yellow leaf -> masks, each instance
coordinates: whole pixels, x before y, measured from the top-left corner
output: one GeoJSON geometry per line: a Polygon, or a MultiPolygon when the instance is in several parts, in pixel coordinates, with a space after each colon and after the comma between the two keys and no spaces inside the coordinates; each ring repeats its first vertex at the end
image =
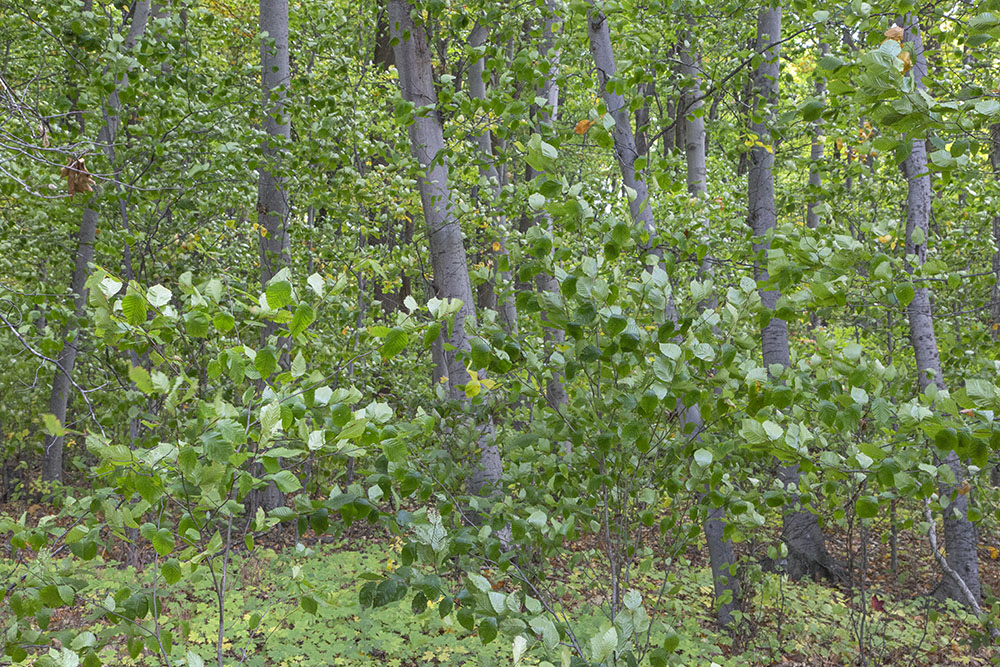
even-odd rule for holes
{"type": "Polygon", "coordinates": [[[1000,557],[1000,550],[993,546],[989,546],[988,549],[989,555],[991,559],[996,560],[1000,557]]]}
{"type": "Polygon", "coordinates": [[[500,242],[494,241],[492,245],[492,249],[495,253],[496,252],[500,251],[501,247],[499,243],[500,242]]]}
{"type": "Polygon", "coordinates": [[[892,237],[890,235],[886,234],[887,235],[880,236],[878,237],[878,241],[883,244],[887,244],[891,242],[892,241],[892,237]]]}
{"type": "Polygon", "coordinates": [[[472,398],[478,395],[481,391],[481,382],[477,379],[473,379],[468,382],[465,386],[465,393],[468,398],[472,398]]]}

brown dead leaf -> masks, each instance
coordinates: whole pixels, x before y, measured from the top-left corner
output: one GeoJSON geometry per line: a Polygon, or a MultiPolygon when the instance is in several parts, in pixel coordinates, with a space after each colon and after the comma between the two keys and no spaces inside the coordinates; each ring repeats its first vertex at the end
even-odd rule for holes
{"type": "Polygon", "coordinates": [[[911,56],[909,52],[904,50],[897,56],[903,63],[903,73],[906,74],[912,68],[913,64],[911,56]]]}
{"type": "Polygon", "coordinates": [[[959,495],[966,495],[970,492],[971,488],[970,484],[966,481],[963,481],[956,490],[959,495]]]}
{"type": "Polygon", "coordinates": [[[82,192],[93,192],[94,181],[90,173],[86,170],[84,157],[71,160],[67,165],[61,169],[61,177],[66,178],[68,192],[71,198],[77,193],[82,192]]]}
{"type": "Polygon", "coordinates": [[[899,26],[893,26],[884,32],[885,37],[889,39],[894,40],[901,43],[903,39],[904,35],[904,30],[899,26]]]}
{"type": "Polygon", "coordinates": [[[579,135],[585,134],[593,125],[593,121],[586,119],[582,119],[575,125],[574,132],[579,135]]]}

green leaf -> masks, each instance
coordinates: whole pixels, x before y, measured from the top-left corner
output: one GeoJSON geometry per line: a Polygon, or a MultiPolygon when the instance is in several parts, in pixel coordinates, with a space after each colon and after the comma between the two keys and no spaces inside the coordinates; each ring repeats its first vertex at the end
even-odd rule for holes
{"type": "Polygon", "coordinates": [[[879,512],[879,504],[877,499],[875,496],[867,495],[859,498],[856,503],[856,513],[859,518],[872,518],[877,516],[879,512]]]}
{"type": "Polygon", "coordinates": [[[901,306],[906,307],[911,303],[915,295],[914,289],[912,284],[908,282],[903,282],[896,285],[893,290],[894,294],[899,301],[901,306]]]}
{"type": "Polygon", "coordinates": [[[52,413],[43,413],[42,418],[45,431],[50,435],[57,437],[62,437],[68,432],[62,425],[60,421],[52,413]]]}
{"type": "Polygon", "coordinates": [[[408,453],[406,443],[400,438],[393,438],[382,443],[382,448],[388,461],[394,463],[402,463],[406,461],[408,453]]]}
{"type": "Polygon", "coordinates": [[[398,327],[394,327],[386,334],[384,343],[380,349],[380,354],[383,360],[387,360],[403,351],[409,342],[408,334],[402,329],[398,327]]]}
{"type": "Polygon", "coordinates": [[[266,347],[257,351],[254,361],[254,365],[261,378],[268,378],[277,369],[277,361],[274,352],[269,348],[266,347]]]}
{"type": "Polygon", "coordinates": [[[815,99],[811,99],[801,106],[801,110],[802,116],[804,121],[809,122],[814,121],[820,117],[824,108],[824,104],[822,100],[815,99]]]}
{"type": "Polygon", "coordinates": [[[488,367],[491,358],[492,352],[489,344],[479,336],[474,336],[470,339],[472,368],[475,369],[480,369],[488,367]]]}
{"type": "Polygon", "coordinates": [[[315,314],[313,310],[308,304],[302,303],[297,307],[289,326],[290,334],[293,338],[304,332],[315,320],[315,314]]]}
{"type": "Polygon", "coordinates": [[[204,662],[202,658],[191,650],[189,649],[186,655],[186,659],[187,667],[204,667],[204,662]]]}
{"type": "Polygon", "coordinates": [[[847,359],[853,361],[858,361],[863,353],[863,349],[861,345],[856,343],[851,343],[844,348],[843,356],[847,359]]]}
{"type": "Polygon", "coordinates": [[[322,298],[325,290],[325,280],[319,273],[312,273],[307,279],[307,283],[308,285],[318,297],[322,298]]]}
{"type": "Polygon", "coordinates": [[[488,644],[496,638],[497,634],[497,619],[494,617],[486,617],[481,620],[478,627],[478,633],[482,644],[484,645],[488,644]]]}
{"type": "Polygon", "coordinates": [[[559,634],[557,629],[552,620],[546,616],[538,616],[529,622],[531,629],[536,633],[541,635],[544,644],[547,650],[551,650],[555,649],[559,642],[559,634]]]}
{"type": "Polygon", "coordinates": [[[618,642],[618,636],[616,628],[612,627],[602,633],[600,632],[592,637],[591,636],[590,645],[592,661],[596,663],[604,662],[613,652],[617,648],[618,642]]]}
{"type": "Polygon", "coordinates": [[[312,615],[316,615],[318,610],[318,602],[311,594],[305,594],[300,599],[300,605],[303,610],[312,615]]]}
{"type": "Polygon", "coordinates": [[[210,324],[207,316],[202,311],[193,311],[185,314],[184,319],[185,330],[189,336],[196,338],[202,338],[207,336],[210,324]]]}
{"type": "Polygon", "coordinates": [[[121,301],[122,311],[128,323],[134,326],[144,323],[147,317],[146,301],[141,295],[134,293],[129,293],[121,301]]]}
{"type": "Polygon", "coordinates": [[[267,476],[267,479],[273,480],[279,490],[283,493],[291,493],[303,487],[301,483],[294,473],[288,470],[282,470],[277,473],[267,476]]]}
{"type": "Polygon", "coordinates": [[[218,312],[213,319],[213,324],[217,331],[221,333],[227,333],[235,328],[235,318],[230,314],[226,312],[218,312]]]}
{"type": "Polygon", "coordinates": [[[172,297],[172,294],[170,290],[161,285],[157,284],[149,288],[147,291],[146,297],[150,305],[151,305],[155,308],[161,308],[166,305],[169,304],[172,297]]]}
{"type": "Polygon", "coordinates": [[[267,286],[265,293],[267,304],[270,309],[275,310],[282,308],[291,303],[292,299],[292,285],[287,281],[278,281],[267,286]]]}
{"type": "Polygon", "coordinates": [[[694,458],[697,464],[703,468],[709,466],[712,462],[714,458],[713,453],[709,450],[702,448],[694,451],[694,458]]]}
{"type": "Polygon", "coordinates": [[[176,558],[171,558],[164,562],[161,568],[161,573],[165,581],[170,585],[177,583],[182,577],[182,571],[179,562],[176,558]]]}
{"type": "Polygon", "coordinates": [[[305,375],[307,368],[306,361],[300,349],[293,359],[291,364],[290,371],[293,378],[298,378],[305,375]]]}
{"type": "Polygon", "coordinates": [[[152,544],[156,552],[160,555],[165,556],[171,553],[174,549],[174,538],[172,533],[164,528],[160,528],[152,537],[152,544]]]}
{"type": "Polygon", "coordinates": [[[138,389],[145,394],[151,394],[154,390],[150,376],[147,370],[143,367],[129,366],[129,377],[135,384],[138,389]]]}
{"type": "Polygon", "coordinates": [[[261,431],[268,435],[281,425],[281,406],[275,401],[266,405],[261,408],[260,415],[261,431]]]}

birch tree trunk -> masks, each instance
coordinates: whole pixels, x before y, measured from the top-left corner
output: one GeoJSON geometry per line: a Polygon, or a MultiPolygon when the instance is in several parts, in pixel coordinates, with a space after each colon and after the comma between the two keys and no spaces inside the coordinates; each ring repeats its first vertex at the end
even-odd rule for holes
{"type": "MultiPolygon", "coordinates": [[[[461,387],[469,377],[459,354],[470,349],[465,325],[475,327],[476,317],[466,255],[460,223],[452,209],[449,179],[449,168],[434,86],[431,55],[424,26],[416,27],[411,17],[412,5],[406,0],[388,0],[390,34],[392,35],[402,97],[416,106],[415,116],[408,129],[411,151],[423,171],[418,181],[430,250],[435,295],[439,298],[460,299],[463,307],[455,314],[454,325],[449,336],[443,328],[441,335],[455,349],[446,351],[441,345],[435,349],[436,377],[446,377],[450,395],[456,399],[465,399],[461,387]]],[[[498,448],[487,424],[480,438],[480,458],[476,469],[471,476],[469,486],[473,493],[488,494],[496,487],[502,474],[502,462],[498,448]]]]}
{"type": "MultiPolygon", "coordinates": [[[[968,494],[957,493],[957,485],[961,484],[965,475],[964,465],[954,450],[945,455],[944,461],[954,473],[956,486],[943,486],[941,496],[950,500],[944,510],[944,526],[948,565],[960,576],[978,603],[981,595],[976,547],[977,541],[975,527],[967,517],[970,499],[968,494]]],[[[911,275],[925,263],[931,210],[931,183],[927,165],[926,141],[914,137],[911,152],[901,167],[907,180],[906,235],[906,268],[911,275]]],[[[925,281],[915,286],[913,299],[907,306],[911,344],[914,351],[920,392],[932,384],[943,391],[945,386],[934,327],[930,291],[925,281]]],[[[911,14],[905,20],[903,41],[912,43],[915,56],[911,74],[917,89],[925,89],[923,78],[928,71],[917,17],[911,14]]],[[[945,575],[934,593],[940,598],[950,598],[965,604],[970,604],[959,585],[950,577],[945,575]]]]}
{"type": "MultiPolygon", "coordinates": [[[[824,137],[823,120],[820,116],[813,122],[813,129],[814,135],[810,150],[810,170],[808,182],[809,187],[807,195],[808,201],[806,218],[807,226],[811,229],[817,229],[819,222],[819,217],[815,209],[817,204],[816,197],[816,192],[822,185],[822,178],[820,169],[824,154],[824,137]]],[[[826,82],[824,78],[818,77],[815,83],[815,97],[821,101],[826,95],[826,82]]],[[[829,46],[825,43],[820,43],[820,56],[829,54],[829,46]]]]}
{"type": "MultiPolygon", "coordinates": [[[[286,117],[287,89],[290,82],[289,53],[288,0],[260,0],[260,31],[267,34],[260,42],[263,127],[268,137],[262,144],[263,165],[259,172],[258,183],[258,223],[261,229],[259,242],[262,286],[266,287],[269,281],[280,269],[290,264],[290,241],[288,233],[289,204],[284,178],[280,173],[282,144],[290,138],[290,126],[286,117]]],[[[265,329],[265,338],[277,328],[272,322],[265,329]]]]}
{"type": "MultiPolygon", "coordinates": [[[[89,272],[89,266],[93,259],[98,216],[96,201],[100,194],[100,188],[95,186],[95,190],[85,205],[78,234],[76,260],[70,289],[74,295],[74,314],[64,333],[64,345],[57,358],[58,366],[54,374],[48,409],[61,423],[65,423],[72,376],[81,341],[77,321],[86,315],[87,292],[85,285],[89,272]]],[[[63,478],[63,462],[64,438],[60,436],[45,436],[41,472],[43,481],[61,482],[63,478]]],[[[120,122],[118,111],[120,107],[118,89],[128,86],[128,76],[124,74],[109,97],[109,105],[114,112],[105,117],[105,121],[99,132],[98,143],[103,144],[106,150],[112,150],[120,122]]],[[[129,51],[134,47],[145,31],[151,6],[148,0],[141,0],[135,5],[124,47],[129,51]]],[[[87,2],[84,8],[89,10],[91,3],[87,2]]]]}
{"type": "Polygon", "coordinates": [[[609,88],[609,84],[615,77],[617,69],[606,16],[593,5],[588,14],[587,22],[590,50],[597,70],[600,92],[608,113],[616,121],[612,131],[616,156],[629,200],[628,205],[633,221],[641,224],[649,236],[649,244],[655,247],[656,227],[648,199],[648,188],[645,182],[635,174],[635,162],[639,156],[632,128],[628,103],[624,97],[609,88]]]}
{"type": "MultiPolygon", "coordinates": [[[[1000,340],[1000,213],[996,213],[993,218],[992,225],[995,248],[992,259],[992,267],[994,274],[994,282],[991,292],[991,300],[992,336],[994,341],[1000,340]]],[[[990,159],[994,178],[1000,182],[1000,123],[991,125],[990,159]]]]}
{"type": "MultiPolygon", "coordinates": [[[[509,263],[508,242],[508,219],[500,213],[499,202],[501,191],[500,176],[494,161],[492,133],[489,129],[485,129],[475,137],[480,153],[480,179],[486,181],[492,200],[487,209],[491,211],[490,218],[495,218],[501,235],[499,254],[509,263]]],[[[489,30],[483,23],[477,23],[470,36],[469,43],[474,51],[469,67],[469,92],[472,99],[486,101],[486,90],[485,55],[477,52],[485,43],[489,30]]],[[[517,335],[517,313],[514,295],[508,290],[512,285],[512,273],[509,268],[505,271],[498,271],[502,287],[507,295],[497,304],[499,319],[502,327],[508,334],[517,335]]]]}
{"type": "MultiPolygon", "coordinates": [[[[699,99],[701,82],[699,60],[690,41],[695,38],[692,32],[680,45],[680,73],[683,78],[693,80],[682,92],[680,107],[687,109],[686,114],[690,116],[684,121],[685,137],[684,145],[687,169],[686,177],[689,194],[694,198],[703,199],[707,190],[706,139],[704,116],[696,112],[704,104],[699,99]]],[[[710,557],[716,602],[716,614],[718,625],[723,628],[727,627],[733,622],[733,611],[742,608],[741,592],[738,580],[735,576],[736,556],[733,541],[724,538],[726,511],[724,507],[708,507],[708,514],[703,526],[710,557]]],[[[696,425],[699,430],[703,427],[702,418],[696,405],[687,409],[685,420],[696,425]]],[[[700,271],[703,277],[710,277],[713,272],[710,256],[706,255],[700,271]]],[[[715,294],[699,304],[699,310],[716,308],[715,294]]],[[[706,218],[704,229],[707,239],[708,231],[706,218]]]]}
{"type": "MultiPolygon", "coordinates": [[[[771,125],[777,100],[779,71],[779,46],[766,47],[780,40],[782,11],[778,9],[762,9],[758,15],[756,51],[762,54],[762,60],[754,74],[754,94],[760,122],[751,124],[750,129],[765,146],[755,145],[750,152],[748,170],[748,205],[749,223],[755,238],[753,248],[755,253],[764,252],[765,262],[771,244],[767,237],[777,226],[774,190],[773,168],[774,158],[771,125]]],[[[834,565],[826,549],[824,536],[814,513],[789,506],[783,516],[783,538],[788,549],[787,571],[794,580],[805,575],[833,577],[834,565]]],[[[787,368],[790,364],[787,322],[773,315],[761,332],[763,364],[770,374],[772,366],[787,368]]],[[[779,467],[778,478],[789,492],[797,497],[800,474],[797,465],[779,467]]],[[[775,311],[781,294],[779,288],[760,289],[762,304],[770,311],[775,311]]],[[[768,271],[759,264],[755,264],[755,276],[759,283],[769,280],[768,271]]]]}
{"type": "MultiPolygon", "coordinates": [[[[260,48],[263,128],[267,136],[261,145],[262,165],[259,170],[257,211],[260,238],[259,243],[262,288],[266,289],[269,282],[281,269],[290,265],[290,243],[288,224],[290,208],[284,178],[281,174],[283,144],[290,139],[290,125],[286,116],[287,92],[290,82],[288,0],[259,0],[259,27],[263,35],[260,48]]],[[[265,488],[251,495],[250,504],[270,510],[282,505],[285,497],[271,481],[265,488]]],[[[268,322],[262,331],[262,342],[277,330],[277,323],[268,322]]]]}
{"type": "MultiPolygon", "coordinates": [[[[561,20],[559,13],[559,4],[553,0],[546,0],[547,15],[545,21],[539,52],[540,57],[549,60],[550,67],[541,87],[537,92],[537,96],[545,101],[544,106],[535,110],[538,129],[547,128],[551,129],[554,121],[558,114],[559,98],[559,86],[556,79],[561,53],[555,46],[555,27],[561,20]]],[[[565,388],[563,375],[557,371],[553,371],[551,376],[546,379],[546,401],[549,406],[558,411],[568,403],[568,395],[565,388]]],[[[542,316],[544,337],[547,355],[551,353],[554,347],[565,342],[565,331],[560,328],[547,327],[543,324],[548,320],[543,312],[542,316]]],[[[542,271],[535,278],[537,292],[559,292],[559,284],[554,276],[542,271]]],[[[553,231],[551,218],[547,212],[543,210],[532,220],[532,224],[543,224],[550,233],[553,231]]],[[[526,169],[526,174],[529,181],[541,176],[529,164],[526,169]]]]}

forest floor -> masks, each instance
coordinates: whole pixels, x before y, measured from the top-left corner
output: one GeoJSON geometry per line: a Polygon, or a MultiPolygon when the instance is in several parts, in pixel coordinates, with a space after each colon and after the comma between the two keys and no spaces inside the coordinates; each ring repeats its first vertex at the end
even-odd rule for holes
{"type": "MultiPolygon", "coordinates": [[[[987,665],[1000,663],[1000,650],[970,645],[969,636],[977,621],[955,606],[942,607],[927,596],[938,580],[924,539],[912,532],[900,531],[898,575],[891,571],[889,546],[874,528],[863,547],[856,533],[828,531],[830,553],[851,568],[855,589],[812,581],[789,582],[784,576],[755,569],[753,601],[736,636],[720,634],[713,624],[711,576],[704,549],[692,548],[673,561],[668,573],[670,594],[661,598],[657,614],[682,638],[670,664],[735,666],[932,665],[987,665]],[[858,660],[864,644],[865,662],[858,660]]],[[[235,551],[230,566],[222,648],[224,665],[289,667],[303,665],[384,665],[388,667],[415,667],[425,665],[511,665],[511,642],[502,635],[485,647],[450,614],[442,619],[435,609],[414,615],[407,600],[375,610],[361,610],[357,594],[364,573],[383,573],[397,566],[402,542],[377,527],[357,524],[335,540],[307,535],[298,541],[292,529],[270,535],[251,552],[235,551]],[[298,566],[302,584],[321,604],[314,615],[299,607],[299,591],[289,585],[292,568],[298,566]],[[256,613],[262,620],[253,632],[249,625],[256,613]]],[[[213,594],[213,580],[204,566],[195,576],[170,587],[161,610],[162,618],[177,623],[178,632],[171,655],[173,665],[191,648],[209,664],[216,664],[219,605],[213,594]]],[[[68,643],[76,633],[90,628],[94,605],[110,593],[149,578],[153,551],[139,556],[146,564],[141,573],[121,566],[122,553],[102,553],[91,562],[78,562],[76,576],[89,582],[73,606],[55,610],[49,629],[61,630],[68,643]]],[[[577,633],[587,636],[604,622],[600,556],[594,556],[587,566],[568,569],[557,562],[549,575],[556,599],[575,621],[577,633]]],[[[1000,567],[995,544],[985,543],[979,560],[984,590],[1000,591],[1000,567]]],[[[122,642],[113,642],[102,656],[105,665],[162,665],[162,658],[149,651],[133,661],[122,642]]],[[[651,606],[665,574],[656,566],[630,582],[651,606]]],[[[6,552],[0,564],[0,578],[5,580],[12,564],[6,552]]],[[[521,664],[538,665],[546,656],[531,654],[521,664]]],[[[41,515],[48,509],[34,504],[21,510],[41,515]]],[[[487,573],[499,587],[510,587],[496,572],[487,573]]],[[[757,545],[743,545],[740,550],[755,558],[757,545]]],[[[6,628],[5,609],[0,605],[0,629],[6,628]]],[[[19,508],[7,505],[4,512],[19,516],[19,508]]],[[[582,542],[574,547],[585,551],[595,545],[582,542]]],[[[663,638],[651,637],[654,647],[663,638]]],[[[559,665],[558,655],[547,658],[559,665]]]]}

